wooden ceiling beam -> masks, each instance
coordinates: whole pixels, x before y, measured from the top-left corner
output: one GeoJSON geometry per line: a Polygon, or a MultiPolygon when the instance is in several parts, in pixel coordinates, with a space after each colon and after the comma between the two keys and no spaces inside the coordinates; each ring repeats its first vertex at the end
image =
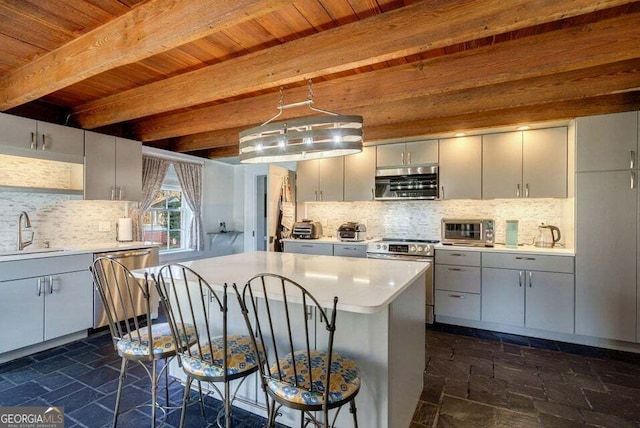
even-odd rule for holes
{"type": "MultiPolygon", "coordinates": [[[[409,98],[432,96],[477,87],[504,83],[509,81],[540,77],[622,61],[640,57],[640,13],[575,28],[571,28],[512,41],[434,59],[356,75],[317,84],[314,89],[316,104],[335,111],[353,113],[358,107],[386,103],[409,98]]],[[[144,119],[132,124],[132,133],[144,141],[226,128],[247,127],[260,123],[276,112],[277,96],[269,94],[227,103],[144,119]]],[[[295,88],[285,92],[286,98],[298,101],[306,98],[306,88],[295,88]]],[[[297,117],[310,114],[307,109],[294,109],[287,112],[287,117],[297,117]]]]}
{"type": "MultiPolygon", "coordinates": [[[[362,115],[365,119],[365,140],[369,141],[371,137],[370,130],[382,124],[415,121],[419,121],[426,118],[448,122],[448,116],[461,116],[490,111],[513,109],[523,107],[595,98],[605,95],[616,94],[640,90],[640,59],[633,60],[554,75],[468,89],[357,108],[350,113],[362,115]]],[[[243,128],[233,128],[223,130],[194,134],[172,139],[172,149],[179,152],[200,150],[232,144],[237,144],[238,134],[243,128]]]]}
{"type": "Polygon", "coordinates": [[[124,121],[276,87],[320,76],[340,72],[399,58],[458,43],[507,32],[619,5],[630,2],[623,0],[604,0],[597,2],[581,0],[534,2],[527,0],[454,0],[433,2],[425,1],[380,15],[207,67],[87,103],[76,108],[77,120],[83,128],[93,128],[111,123],[124,121]]]}
{"type": "Polygon", "coordinates": [[[171,49],[270,12],[294,0],[198,0],[182,1],[152,0],[42,56],[10,73],[0,81],[0,110],[5,110],[46,95],[108,70],[140,60],[171,49]]]}
{"type": "Polygon", "coordinates": [[[237,145],[233,146],[221,147],[212,149],[207,152],[207,158],[211,159],[230,157],[239,156],[239,149],[237,145]]]}
{"type": "Polygon", "coordinates": [[[413,121],[382,124],[368,128],[366,133],[368,143],[398,138],[416,137],[451,132],[457,130],[473,131],[485,128],[570,119],[577,117],[635,110],[640,108],[640,92],[624,93],[598,97],[529,106],[525,106],[512,109],[502,109],[442,118],[430,118],[413,121]]]}

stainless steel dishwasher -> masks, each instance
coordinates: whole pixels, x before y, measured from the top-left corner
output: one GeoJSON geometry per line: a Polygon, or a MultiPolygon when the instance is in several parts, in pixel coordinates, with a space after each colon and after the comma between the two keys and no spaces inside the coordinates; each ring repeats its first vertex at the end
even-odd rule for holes
{"type": "MultiPolygon", "coordinates": [[[[100,257],[108,257],[121,263],[130,270],[139,269],[152,266],[159,264],[159,251],[157,247],[145,248],[99,253],[94,253],[94,260],[100,257]]],[[[108,319],[102,302],[99,293],[94,288],[94,312],[93,329],[108,325],[108,319]]],[[[151,290],[151,307],[152,317],[157,317],[158,300],[157,293],[153,287],[151,290]]],[[[143,295],[136,296],[136,315],[142,315],[146,313],[143,295]]],[[[117,282],[122,284],[122,281],[117,282]]]]}

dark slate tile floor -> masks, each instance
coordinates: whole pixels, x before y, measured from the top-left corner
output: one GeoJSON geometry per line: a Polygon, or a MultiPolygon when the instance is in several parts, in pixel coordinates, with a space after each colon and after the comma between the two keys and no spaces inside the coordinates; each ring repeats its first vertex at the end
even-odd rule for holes
{"type": "Polygon", "coordinates": [[[437,324],[426,330],[426,355],[427,367],[424,378],[424,389],[410,428],[429,427],[453,428],[482,427],[541,427],[545,428],[598,427],[624,428],[629,427],[640,427],[640,354],[636,354],[460,327],[437,324]]]}
{"type": "MultiPolygon", "coordinates": [[[[483,427],[541,427],[546,428],[583,427],[640,428],[640,355],[636,354],[460,327],[437,324],[427,328],[425,385],[410,428],[435,427],[449,428],[483,427]]],[[[0,406],[37,406],[60,405],[65,407],[66,427],[105,427],[111,424],[120,362],[107,332],[98,332],[89,338],[0,365],[0,406]]],[[[126,409],[150,398],[149,383],[143,369],[131,363],[121,405],[126,409]]],[[[119,427],[150,427],[150,408],[144,407],[121,416],[119,427]]],[[[264,427],[266,420],[236,408],[233,426],[239,428],[264,427]]],[[[201,427],[207,425],[200,415],[198,405],[188,409],[187,427],[201,427]]],[[[206,404],[207,421],[212,422],[221,406],[219,401],[207,397],[206,404]]],[[[184,387],[173,382],[170,386],[170,403],[180,403],[184,387]]],[[[173,410],[168,415],[164,426],[174,427],[179,425],[180,410],[173,410]]],[[[164,404],[164,394],[160,394],[159,401],[164,404]]]]}
{"type": "MultiPolygon", "coordinates": [[[[97,428],[111,426],[121,360],[111,345],[111,336],[106,331],[96,333],[85,339],[0,365],[0,406],[64,406],[66,428],[77,427],[97,428]]],[[[150,400],[150,384],[145,371],[136,363],[129,363],[126,382],[122,398],[122,408],[127,409],[150,400]]],[[[202,427],[214,421],[221,406],[221,402],[208,397],[205,401],[207,423],[201,418],[199,405],[192,405],[188,411],[186,427],[202,427]]],[[[119,427],[141,427],[150,426],[150,406],[128,412],[119,418],[119,427]]],[[[233,426],[240,428],[257,428],[265,425],[267,420],[237,408],[233,414],[233,426]]],[[[181,403],[184,389],[181,384],[173,381],[170,385],[170,403],[175,406],[181,403]]],[[[180,409],[175,409],[167,415],[164,427],[178,427],[180,418],[180,409]]],[[[159,402],[164,405],[164,382],[160,382],[162,389],[159,393],[159,402]]]]}

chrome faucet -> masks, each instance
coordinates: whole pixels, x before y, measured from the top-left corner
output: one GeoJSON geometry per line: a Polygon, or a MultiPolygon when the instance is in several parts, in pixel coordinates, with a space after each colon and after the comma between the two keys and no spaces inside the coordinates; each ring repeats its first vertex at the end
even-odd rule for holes
{"type": "Polygon", "coordinates": [[[25,222],[24,229],[31,229],[31,223],[27,212],[23,211],[19,214],[18,227],[18,250],[23,250],[27,246],[32,244],[33,240],[34,232],[30,230],[31,234],[31,238],[28,240],[23,240],[23,217],[25,222]]]}

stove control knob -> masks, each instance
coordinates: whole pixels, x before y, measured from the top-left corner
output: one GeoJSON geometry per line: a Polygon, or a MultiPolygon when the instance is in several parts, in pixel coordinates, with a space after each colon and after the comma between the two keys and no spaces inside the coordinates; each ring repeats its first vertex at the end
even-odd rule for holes
{"type": "Polygon", "coordinates": [[[380,243],[379,245],[378,243],[376,246],[376,249],[380,249],[381,247],[380,243]]]}
{"type": "Polygon", "coordinates": [[[418,246],[418,252],[422,252],[424,251],[424,247],[422,246],[418,246]]]}
{"type": "Polygon", "coordinates": [[[387,246],[385,243],[382,247],[383,250],[387,250],[387,246]]]}
{"type": "Polygon", "coordinates": [[[415,245],[411,245],[409,249],[411,253],[412,251],[412,253],[415,252],[416,252],[416,247],[415,245]]]}

